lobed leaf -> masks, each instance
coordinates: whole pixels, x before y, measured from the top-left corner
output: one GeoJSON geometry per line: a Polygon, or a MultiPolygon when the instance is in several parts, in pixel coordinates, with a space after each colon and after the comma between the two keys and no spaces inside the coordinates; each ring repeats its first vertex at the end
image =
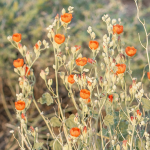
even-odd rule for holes
{"type": "Polygon", "coordinates": [[[104,119],[104,124],[107,126],[113,125],[114,123],[114,117],[111,115],[106,115],[104,119]]]}
{"type": "Polygon", "coordinates": [[[52,126],[55,127],[60,127],[62,125],[58,118],[56,117],[52,117],[50,120],[52,126]]]}
{"type": "Polygon", "coordinates": [[[39,102],[42,104],[47,104],[48,106],[52,104],[53,103],[53,99],[51,95],[48,93],[44,93],[41,98],[38,99],[38,103],[39,102]]]}

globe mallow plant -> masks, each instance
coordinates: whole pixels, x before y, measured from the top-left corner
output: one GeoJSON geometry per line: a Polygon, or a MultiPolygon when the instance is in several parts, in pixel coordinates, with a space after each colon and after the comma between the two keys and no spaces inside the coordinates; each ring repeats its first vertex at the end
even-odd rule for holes
{"type": "MultiPolygon", "coordinates": [[[[118,20],[112,19],[106,13],[102,18],[106,25],[107,33],[103,37],[103,42],[96,38],[96,34],[90,25],[87,30],[87,32],[91,39],[87,44],[92,55],[89,59],[84,55],[82,55],[82,47],[78,45],[70,43],[70,36],[66,36],[70,29],[70,24],[73,18],[73,11],[74,7],[69,6],[67,13],[65,9],[63,9],[61,15],[57,14],[52,24],[47,27],[47,36],[49,40],[37,41],[33,47],[33,51],[31,53],[26,46],[22,44],[22,37],[20,33],[15,33],[11,36],[8,36],[8,39],[13,46],[19,51],[22,57],[13,61],[14,70],[18,75],[18,83],[20,87],[20,93],[16,95],[15,110],[16,108],[16,117],[20,122],[19,133],[21,138],[18,142],[20,149],[27,149],[31,150],[36,149],[43,149],[45,143],[39,142],[38,135],[38,125],[28,127],[28,117],[26,113],[30,108],[31,103],[34,103],[37,110],[43,119],[47,127],[47,134],[52,140],[48,138],[49,144],[47,149],[60,150],[98,150],[113,149],[117,150],[150,149],[150,143],[148,130],[149,120],[150,99],[144,91],[143,79],[145,74],[147,74],[147,83],[150,79],[150,67],[148,51],[148,34],[145,26],[145,22],[142,22],[139,17],[139,10],[136,0],[135,2],[137,9],[137,16],[142,25],[143,25],[146,36],[146,46],[140,40],[140,42],[146,51],[148,63],[145,66],[141,80],[132,76],[132,71],[129,63],[139,50],[135,43],[132,45],[128,45],[122,44],[123,29],[123,25],[120,18],[118,20]],[[35,62],[42,54],[43,49],[48,51],[49,47],[53,47],[55,61],[53,65],[53,69],[55,73],[56,90],[52,89],[53,80],[48,78],[49,68],[41,70],[40,75],[43,80],[44,80],[49,92],[44,93],[40,99],[36,100],[34,96],[33,88],[35,84],[36,80],[32,67],[35,62]],[[76,110],[77,114],[72,114],[68,117],[65,116],[65,111],[61,105],[62,102],[59,93],[58,79],[60,77],[76,110]],[[60,113],[55,112],[55,116],[49,118],[45,117],[36,103],[50,105],[54,103],[58,106],[60,113]],[[60,127],[59,134],[55,135],[53,128],[56,127],[60,127]],[[76,98],[74,91],[75,86],[78,90],[79,95],[76,98]],[[130,79],[125,77],[129,76],[132,81],[130,86],[125,82],[130,79]],[[98,55],[103,55],[103,59],[97,62],[98,55]],[[149,72],[145,71],[146,66],[149,66],[149,72]],[[29,140],[31,136],[34,138],[33,143],[29,140]],[[102,110],[105,111],[106,115],[102,114],[102,110]]],[[[15,135],[13,130],[10,131],[16,140],[15,135]]]]}

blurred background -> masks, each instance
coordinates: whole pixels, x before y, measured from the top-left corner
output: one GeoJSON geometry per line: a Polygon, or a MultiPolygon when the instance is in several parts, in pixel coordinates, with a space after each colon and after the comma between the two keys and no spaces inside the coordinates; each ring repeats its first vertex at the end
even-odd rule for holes
{"type": "MultiPolygon", "coordinates": [[[[28,50],[33,50],[35,43],[39,40],[47,39],[47,33],[46,28],[53,22],[54,18],[57,14],[61,15],[61,11],[63,8],[67,9],[69,5],[74,7],[73,19],[70,25],[71,28],[68,33],[71,37],[69,46],[80,45],[82,47],[81,51],[85,57],[90,57],[91,53],[88,47],[88,44],[90,37],[87,32],[88,25],[92,27],[97,36],[96,38],[99,42],[102,50],[102,36],[107,33],[106,26],[104,22],[101,19],[104,14],[108,14],[113,19],[121,18],[124,28],[124,32],[122,36],[122,40],[125,44],[124,49],[128,46],[133,46],[137,49],[137,53],[131,62],[131,68],[133,71],[133,77],[137,77],[139,82],[143,73],[143,69],[147,63],[147,60],[145,51],[141,46],[138,39],[138,32],[141,36],[141,40],[145,45],[145,36],[143,28],[136,17],[136,9],[134,0],[0,0],[0,150],[19,150],[16,140],[12,136],[9,131],[14,130],[17,138],[18,138],[17,127],[20,123],[16,120],[15,113],[14,103],[16,99],[16,93],[19,93],[18,76],[13,69],[13,60],[21,57],[18,51],[14,48],[11,45],[7,40],[7,36],[17,32],[22,34],[22,44],[27,46],[28,50]]],[[[43,93],[47,90],[44,82],[39,75],[41,69],[50,68],[50,73],[49,78],[55,79],[54,72],[52,68],[54,61],[52,49],[50,48],[43,52],[38,60],[33,67],[37,80],[34,90],[36,99],[40,98],[43,93]]],[[[34,127],[38,126],[40,135],[39,136],[40,141],[46,142],[46,135],[47,131],[44,123],[33,104],[27,113],[29,125],[34,127]]],[[[147,31],[150,32],[150,0],[137,0],[140,8],[140,18],[145,19],[147,31]]],[[[67,92],[64,86],[60,83],[59,87],[60,95],[63,100],[62,107],[64,108],[68,104],[66,116],[75,112],[72,104],[68,98],[67,92]]],[[[48,107],[45,105],[39,105],[40,108],[48,118],[54,115],[54,111],[53,107],[58,108],[54,105],[48,107]]],[[[149,87],[149,83],[145,75],[144,80],[145,85],[144,90],[148,91],[149,87]]],[[[55,91],[55,81],[52,85],[55,91]]],[[[101,50],[98,57],[101,58],[101,50]]],[[[130,85],[132,81],[128,81],[130,85]]],[[[65,53],[65,50],[61,51],[65,53]]]]}

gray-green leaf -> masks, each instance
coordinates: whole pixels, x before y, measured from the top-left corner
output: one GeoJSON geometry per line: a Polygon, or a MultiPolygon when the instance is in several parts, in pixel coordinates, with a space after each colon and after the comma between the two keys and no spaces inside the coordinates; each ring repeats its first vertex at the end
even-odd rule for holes
{"type": "Polygon", "coordinates": [[[47,104],[48,106],[53,103],[53,99],[51,95],[48,93],[44,93],[40,99],[38,99],[38,103],[39,102],[42,104],[47,104]]]}
{"type": "Polygon", "coordinates": [[[43,143],[35,143],[33,148],[38,150],[42,149],[43,143]]]}
{"type": "Polygon", "coordinates": [[[61,125],[61,123],[57,117],[52,117],[50,120],[52,126],[55,127],[60,127],[61,125]]]}
{"type": "Polygon", "coordinates": [[[77,125],[74,121],[75,115],[73,114],[71,115],[70,115],[68,119],[66,121],[66,126],[71,129],[71,128],[76,127],[77,127],[77,125]]]}
{"type": "Polygon", "coordinates": [[[114,117],[111,115],[106,115],[104,119],[104,124],[107,126],[115,124],[114,123],[114,117]]]}
{"type": "Polygon", "coordinates": [[[143,107],[145,111],[149,111],[150,109],[150,100],[146,99],[147,98],[142,98],[143,107]]]}
{"type": "Polygon", "coordinates": [[[51,145],[49,146],[53,149],[51,150],[62,150],[60,143],[56,140],[52,140],[49,145],[51,145]]]}

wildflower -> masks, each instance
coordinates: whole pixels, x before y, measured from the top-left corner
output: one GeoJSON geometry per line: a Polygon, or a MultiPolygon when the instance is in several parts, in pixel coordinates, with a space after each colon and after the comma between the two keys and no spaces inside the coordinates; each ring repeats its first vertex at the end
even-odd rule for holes
{"type": "Polygon", "coordinates": [[[134,46],[130,47],[129,46],[127,47],[126,47],[125,51],[127,55],[131,57],[135,55],[137,51],[138,50],[133,47],[134,46]]]}
{"type": "Polygon", "coordinates": [[[54,41],[58,44],[62,44],[65,40],[65,36],[61,34],[56,34],[54,37],[54,41]]]}
{"type": "Polygon", "coordinates": [[[26,120],[25,114],[23,113],[22,112],[21,117],[23,120],[26,120]]]}
{"type": "Polygon", "coordinates": [[[147,76],[149,80],[150,78],[150,72],[147,72],[147,76]]]}
{"type": "Polygon", "coordinates": [[[88,89],[83,89],[81,90],[80,91],[80,97],[84,99],[88,99],[90,96],[90,91],[86,90],[88,89]]]}
{"type": "Polygon", "coordinates": [[[114,25],[113,26],[113,31],[114,35],[115,33],[120,34],[123,32],[123,26],[118,24],[114,25]]]}
{"type": "Polygon", "coordinates": [[[126,69],[126,65],[124,64],[118,64],[115,66],[119,68],[118,69],[116,73],[116,74],[120,74],[124,73],[126,69]]]}
{"type": "Polygon", "coordinates": [[[14,67],[18,68],[16,67],[22,67],[24,65],[24,61],[25,60],[21,59],[17,58],[19,59],[13,61],[13,62],[14,67]]]}
{"type": "Polygon", "coordinates": [[[109,95],[108,97],[110,102],[112,103],[113,101],[113,95],[109,95]]]}
{"type": "Polygon", "coordinates": [[[74,74],[73,76],[72,74],[68,76],[68,82],[72,84],[75,82],[74,78],[74,74]]]}
{"type": "Polygon", "coordinates": [[[92,64],[96,63],[95,60],[94,60],[90,58],[88,58],[87,62],[92,64]]]}
{"type": "Polygon", "coordinates": [[[25,70],[25,75],[31,75],[30,74],[30,70],[29,69],[26,65],[25,70]],[[28,74],[26,73],[28,72],[28,74]],[[29,71],[28,71],[28,70],[29,70],[29,71]]]}
{"type": "Polygon", "coordinates": [[[71,21],[73,17],[72,16],[72,14],[66,13],[65,13],[62,15],[61,16],[61,20],[66,23],[72,22],[71,21]]]}
{"type": "Polygon", "coordinates": [[[81,58],[83,57],[80,57],[76,59],[76,64],[79,66],[83,66],[87,64],[87,58],[85,57],[81,58]]]}
{"type": "Polygon", "coordinates": [[[12,35],[12,37],[13,41],[18,42],[22,41],[21,40],[21,34],[20,33],[16,33],[12,35]]]}
{"type": "Polygon", "coordinates": [[[92,49],[96,50],[99,46],[99,43],[96,41],[90,41],[89,44],[90,49],[94,50],[92,49]]]}
{"type": "Polygon", "coordinates": [[[76,48],[76,52],[77,51],[82,47],[80,46],[76,45],[74,47],[76,48]]]}
{"type": "Polygon", "coordinates": [[[75,127],[73,128],[71,128],[70,131],[71,136],[76,137],[78,137],[79,136],[81,131],[80,130],[79,128],[75,127]]]}
{"type": "Polygon", "coordinates": [[[18,110],[23,110],[25,107],[25,102],[21,100],[20,100],[16,102],[15,103],[15,108],[18,110]]]}

